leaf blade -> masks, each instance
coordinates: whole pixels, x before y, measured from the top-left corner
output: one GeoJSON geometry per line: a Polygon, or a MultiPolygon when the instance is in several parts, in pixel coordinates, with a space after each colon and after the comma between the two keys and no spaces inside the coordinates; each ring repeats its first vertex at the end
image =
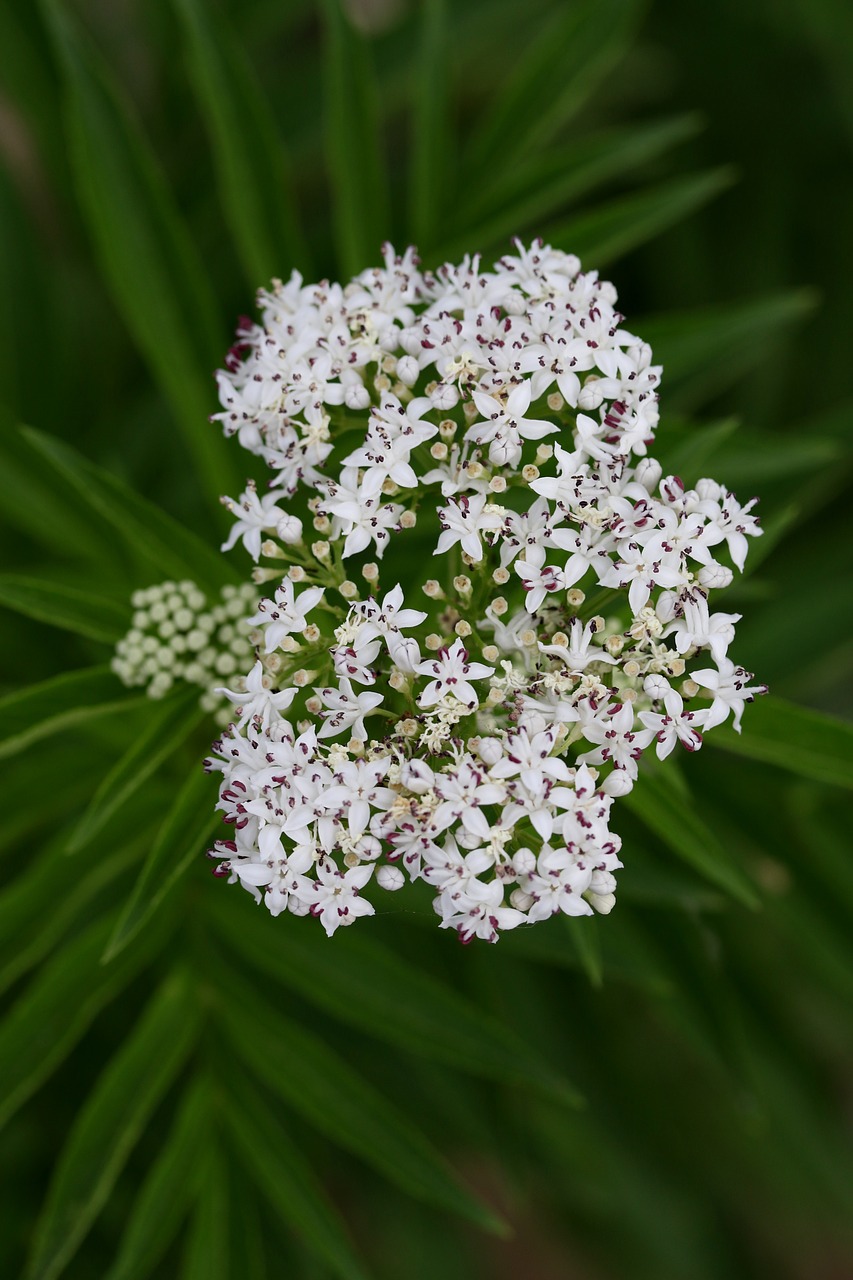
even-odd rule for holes
{"type": "Polygon", "coordinates": [[[18,574],[1,574],[0,579],[0,605],[34,619],[102,642],[113,643],[120,638],[129,625],[130,618],[129,609],[113,598],[64,584],[18,574]]]}
{"type": "Polygon", "coordinates": [[[762,699],[749,708],[743,733],[739,735],[728,725],[720,726],[706,738],[710,745],[737,755],[770,764],[814,780],[849,789],[853,787],[853,725],[821,712],[793,704],[774,696],[762,699]]]}
{"type": "Polygon", "coordinates": [[[152,1111],[176,1077],[195,1040],[199,1022],[198,1006],[190,997],[189,984],[184,974],[174,972],[151,999],[130,1037],[125,1040],[100,1077],[79,1114],[62,1153],[34,1237],[29,1272],[30,1280],[52,1280],[62,1272],[98,1215],[152,1111]]]}
{"type": "Polygon", "coordinates": [[[207,838],[219,825],[220,819],[214,812],[214,796],[209,779],[200,769],[189,775],[166,816],[140,872],[130,896],[119,915],[103,956],[103,964],[109,964],[121,953],[155,914],[171,891],[187,871],[207,838]]]}
{"type": "Polygon", "coordinates": [[[139,703],[139,695],[123,687],[107,665],[64,673],[0,698],[0,759],[12,755],[51,735],[101,716],[113,714],[139,703]]]}

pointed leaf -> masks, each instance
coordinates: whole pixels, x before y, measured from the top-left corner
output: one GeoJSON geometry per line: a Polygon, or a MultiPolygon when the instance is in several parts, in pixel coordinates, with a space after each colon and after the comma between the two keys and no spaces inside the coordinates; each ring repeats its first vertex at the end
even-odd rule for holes
{"type": "Polygon", "coordinates": [[[488,1230],[504,1232],[504,1223],[461,1184],[432,1145],[389,1101],[313,1035],[278,1012],[247,985],[221,975],[215,985],[224,998],[219,1009],[235,1050],[272,1090],[336,1142],[369,1163],[411,1195],[470,1219],[488,1230]]]}
{"type": "Polygon", "coordinates": [[[165,578],[190,579],[210,595],[216,593],[224,583],[240,581],[239,576],[228,560],[188,529],[107,471],[89,462],[66,443],[34,429],[22,428],[22,434],[35,453],[50,464],[51,468],[126,540],[132,550],[144,556],[165,578]]]}
{"type": "Polygon", "coordinates": [[[578,1096],[571,1086],[511,1030],[455,992],[380,945],[339,933],[330,947],[328,940],[305,930],[316,928],[315,921],[277,921],[259,916],[245,917],[231,897],[213,895],[208,911],[231,946],[248,961],[340,1019],[416,1054],[421,1054],[489,1078],[535,1085],[570,1105],[578,1104],[578,1096]]]}
{"type": "Polygon", "coordinates": [[[72,167],[83,212],[116,303],[168,399],[205,486],[214,499],[227,490],[232,474],[223,440],[207,420],[211,403],[208,373],[224,346],[216,320],[217,310],[208,275],[188,229],[182,223],[151,150],[131,115],[119,86],[113,82],[59,0],[42,0],[42,9],[61,66],[66,96],[65,120],[72,167]]]}
{"type": "Polygon", "coordinates": [[[503,169],[545,143],[572,117],[625,52],[642,6],[634,0],[578,0],[570,6],[562,6],[518,58],[514,69],[497,101],[489,105],[470,145],[465,172],[488,173],[493,166],[503,169]]]}
{"type": "Polygon", "coordinates": [[[97,1014],[148,960],[154,947],[163,939],[154,934],[145,946],[129,949],[118,964],[106,970],[98,964],[109,930],[110,922],[100,919],[62,948],[23,992],[0,1025],[0,1126],[50,1076],[81,1038],[97,1014]]]}
{"type": "Polygon", "coordinates": [[[564,921],[565,931],[570,935],[582,967],[593,987],[600,988],[603,983],[603,968],[600,939],[596,917],[566,917],[564,921]]]}
{"type": "Polygon", "coordinates": [[[692,803],[662,773],[642,773],[631,791],[622,802],[678,856],[709,880],[744,905],[755,909],[759,904],[759,899],[751,882],[713,832],[698,815],[692,803]]]}
{"type": "Polygon", "coordinates": [[[179,747],[206,715],[198,706],[198,689],[184,687],[172,697],[164,699],[161,707],[153,706],[148,726],[131,744],[127,751],[105,777],[75,829],[68,844],[67,851],[73,853],[85,847],[107,822],[144,784],[166,759],[179,747]]]}
{"type": "Polygon", "coordinates": [[[175,1078],[196,1039],[200,1013],[184,974],[173,973],[147,1006],[129,1037],[125,1040],[96,1083],[79,1114],[58,1163],[35,1234],[28,1276],[30,1280],[52,1280],[61,1274],[108,1199],[118,1177],[155,1108],[175,1078]]]}
{"type": "Polygon", "coordinates": [[[181,1280],[228,1280],[229,1266],[230,1205],[228,1192],[226,1167],[218,1143],[208,1134],[202,1150],[199,1167],[196,1173],[197,1193],[180,1274],[181,1280]]]}
{"type": "Polygon", "coordinates": [[[377,248],[389,235],[386,186],[386,170],[382,155],[376,84],[367,43],[346,17],[340,0],[323,0],[326,34],[324,77],[325,126],[327,159],[333,190],[333,219],[339,266],[344,278],[365,269],[374,259],[377,248]]]}
{"type": "Polygon", "coordinates": [[[746,710],[742,734],[737,734],[728,723],[720,726],[707,736],[708,744],[748,758],[774,765],[808,778],[841,787],[853,788],[853,725],[824,713],[790,703],[774,696],[760,699],[746,710]]]}
{"type": "Polygon", "coordinates": [[[176,7],[185,28],[192,78],[206,123],[216,167],[220,195],[251,289],[298,266],[305,272],[309,267],[307,249],[298,227],[283,145],[266,98],[258,87],[256,75],[236,36],[214,4],[200,0],[176,0],[176,7]]]}
{"type": "Polygon", "coordinates": [[[210,1123],[210,1097],[206,1083],[197,1080],[187,1088],[170,1131],[148,1172],[136,1197],[130,1219],[122,1235],[118,1255],[104,1280],[142,1280],[152,1272],[172,1242],[189,1208],[193,1185],[196,1178],[210,1123]]]}
{"type": "Polygon", "coordinates": [[[100,716],[109,715],[139,704],[139,695],[123,687],[116,676],[105,665],[66,673],[0,698],[0,758],[14,754],[46,737],[100,716]]]}
{"type": "Polygon", "coordinates": [[[157,835],[128,901],[120,914],[103,957],[104,964],[114,960],[149,921],[201,852],[209,837],[222,821],[214,811],[216,791],[211,779],[197,767],[189,776],[178,794],[157,835]]]}
{"type": "Polygon", "coordinates": [[[112,598],[57,582],[14,574],[0,575],[0,605],[56,627],[108,643],[115,643],[127,629],[130,621],[129,606],[112,598]]]}
{"type": "Polygon", "coordinates": [[[448,64],[449,60],[448,9],[446,0],[423,0],[414,106],[412,156],[410,166],[410,224],[414,241],[422,250],[430,245],[441,207],[441,198],[448,188],[447,179],[452,157],[453,136],[449,126],[448,64]]]}
{"type": "Polygon", "coordinates": [[[336,1212],[328,1202],[314,1174],[268,1107],[259,1105],[244,1089],[229,1102],[226,1115],[239,1156],[261,1192],[292,1231],[303,1239],[316,1255],[323,1259],[333,1273],[345,1280],[370,1280],[363,1267],[336,1212]]]}
{"type": "Polygon", "coordinates": [[[652,346],[656,361],[664,365],[667,399],[671,408],[689,412],[705,398],[716,395],[766,356],[769,343],[783,330],[800,322],[814,310],[818,300],[813,290],[800,289],[771,295],[741,303],[644,319],[637,322],[637,330],[652,346]]]}
{"type": "Polygon", "coordinates": [[[454,224],[459,227],[459,236],[441,250],[443,258],[452,259],[472,250],[472,245],[484,252],[504,245],[511,236],[521,234],[529,227],[538,229],[543,219],[555,217],[567,205],[612,178],[623,179],[629,171],[650,161],[697,131],[699,120],[695,115],[684,115],[624,130],[615,131],[562,146],[559,151],[536,157],[502,177],[502,186],[476,189],[474,203],[460,208],[454,224]]]}
{"type": "Polygon", "coordinates": [[[578,255],[586,266],[596,267],[605,265],[651,239],[672,225],[685,219],[729,186],[733,180],[732,170],[721,168],[698,175],[672,181],[640,194],[618,199],[585,214],[579,215],[544,232],[542,237],[556,247],[578,255]]]}

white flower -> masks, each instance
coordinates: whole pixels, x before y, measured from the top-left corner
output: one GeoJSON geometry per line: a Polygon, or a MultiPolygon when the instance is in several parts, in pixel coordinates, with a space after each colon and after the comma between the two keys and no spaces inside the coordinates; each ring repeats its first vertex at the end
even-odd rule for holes
{"type": "Polygon", "coordinates": [[[692,750],[730,714],[739,732],[744,704],[765,690],[731,660],[739,615],[717,611],[714,592],[730,584],[759,528],[751,509],[708,477],[689,489],[652,456],[661,374],[648,345],[624,327],[614,287],[571,257],[536,240],[488,267],[476,256],[423,273],[414,252],[384,247],[382,261],[346,284],[308,284],[296,273],[259,294],[260,324],[243,323],[218,379],[224,431],[274,473],[272,492],[261,500],[251,481],[235,510],[229,547],[240,537],[256,560],[268,536],[256,582],[281,581],[262,602],[237,594],[211,606],[193,589],[136,593],[132,628],[117,648],[113,666],[121,678],[159,698],[183,678],[201,686],[223,720],[235,714],[205,767],[221,774],[219,806],[233,838],[215,844],[216,873],[243,887],[272,912],[317,915],[328,933],[373,910],[367,895],[422,878],[433,886],[437,915],[466,942],[554,915],[607,914],[614,905],[621,841],[610,828],[611,811],[632,788],[644,750],[666,758],[679,743],[692,750]]]}
{"type": "Polygon", "coordinates": [[[222,544],[221,551],[229,551],[239,538],[255,562],[259,560],[263,531],[273,532],[277,530],[279,522],[287,520],[287,515],[275,505],[279,495],[273,492],[259,499],[255,486],[250,483],[237,502],[227,497],[222,498],[223,504],[238,517],[226,541],[222,544]]]}
{"type": "Polygon", "coordinates": [[[324,722],[317,736],[323,738],[337,735],[345,730],[351,729],[353,738],[364,741],[368,738],[364,722],[364,717],[383,703],[383,694],[366,692],[356,694],[349,679],[345,677],[340,680],[337,688],[316,689],[315,692],[327,709],[323,714],[324,722]]]}
{"type": "Polygon", "coordinates": [[[494,668],[480,663],[469,663],[467,653],[461,640],[457,639],[451,648],[442,650],[435,659],[428,660],[418,665],[417,672],[432,677],[417,702],[424,708],[434,706],[445,697],[452,696],[472,711],[479,703],[480,699],[469,679],[484,679],[494,674],[494,668]]]}

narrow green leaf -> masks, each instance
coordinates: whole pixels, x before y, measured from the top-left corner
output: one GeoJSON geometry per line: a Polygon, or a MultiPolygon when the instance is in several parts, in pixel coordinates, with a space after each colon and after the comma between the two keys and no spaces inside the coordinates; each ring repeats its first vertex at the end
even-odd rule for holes
{"type": "Polygon", "coordinates": [[[765,357],[770,343],[784,330],[800,322],[815,309],[818,299],[813,290],[801,289],[766,296],[742,303],[647,318],[637,322],[637,331],[652,345],[656,360],[664,365],[667,398],[670,408],[689,412],[709,396],[718,394],[765,357]]]}
{"type": "Polygon", "coordinates": [[[0,578],[0,605],[50,625],[108,643],[115,643],[128,628],[130,619],[129,606],[112,598],[57,582],[14,574],[2,574],[0,578]]]}
{"type": "Polygon", "coordinates": [[[152,705],[148,726],[131,744],[127,751],[105,777],[73,832],[67,847],[68,854],[84,848],[107,822],[143,785],[160,766],[185,740],[206,715],[198,706],[198,689],[185,687],[171,697],[166,698],[160,706],[152,705]]]}
{"type": "Polygon", "coordinates": [[[475,247],[482,252],[503,246],[509,237],[521,234],[528,228],[539,228],[544,220],[555,217],[567,205],[612,178],[622,179],[633,169],[646,164],[696,132],[700,121],[696,115],[685,115],[582,140],[541,156],[535,156],[515,169],[497,176],[498,186],[487,184],[476,188],[473,202],[460,208],[454,223],[460,235],[442,249],[441,258],[452,260],[475,247]]]}
{"type": "Polygon", "coordinates": [[[735,417],[718,422],[699,425],[692,423],[673,431],[664,423],[656,441],[656,455],[664,468],[664,474],[675,474],[684,479],[687,484],[694,484],[705,472],[705,468],[710,459],[714,458],[722,447],[736,431],[739,424],[735,417]]]}
{"type": "Polygon", "coordinates": [[[707,879],[744,905],[755,909],[760,901],[751,882],[713,832],[703,821],[688,798],[683,797],[663,772],[654,774],[643,772],[632,790],[622,802],[678,856],[707,879]]]}
{"type": "Polygon", "coordinates": [[[62,1273],[108,1199],[118,1177],[154,1109],[176,1077],[195,1040],[199,1023],[198,1005],[192,997],[186,975],[173,973],[150,1001],[130,1036],[125,1040],[100,1077],[79,1114],[58,1163],[35,1234],[28,1275],[30,1280],[52,1280],[62,1273]]]}
{"type": "Polygon", "coordinates": [[[42,10],[60,62],[66,95],[65,119],[72,167],[83,212],[116,303],[168,400],[207,490],[214,499],[227,489],[232,475],[223,439],[207,420],[210,410],[209,371],[225,346],[216,320],[217,310],[208,275],[189,230],[182,223],[151,150],[133,119],[121,92],[77,28],[61,0],[42,0],[42,10]]]}
{"type": "Polygon", "coordinates": [[[21,912],[7,932],[0,923],[0,937],[7,941],[0,956],[0,993],[47,957],[61,939],[84,916],[91,917],[93,907],[102,891],[120,877],[139,856],[138,840],[98,857],[83,875],[78,867],[69,867],[60,850],[61,841],[57,841],[52,857],[44,859],[25,874],[0,899],[0,918],[8,917],[10,907],[19,905],[21,912]]]}
{"type": "Polygon", "coordinates": [[[774,696],[760,699],[746,710],[742,734],[737,734],[729,724],[720,726],[707,736],[708,744],[748,758],[774,765],[802,776],[840,787],[853,788],[853,725],[823,713],[793,704],[774,696]]]}
{"type": "Polygon", "coordinates": [[[328,1202],[314,1174],[268,1107],[261,1105],[243,1088],[233,1094],[226,1109],[226,1115],[239,1156],[261,1192],[291,1230],[305,1241],[316,1255],[324,1260],[334,1274],[345,1280],[368,1280],[368,1274],[363,1267],[336,1212],[328,1202]]]}
{"type": "Polygon", "coordinates": [[[490,104],[472,138],[465,171],[488,172],[494,165],[503,170],[538,146],[544,145],[580,108],[626,50],[642,6],[636,0],[580,0],[555,12],[520,57],[497,101],[490,104]]]}
{"type": "Polygon", "coordinates": [[[409,220],[414,240],[422,250],[429,247],[441,212],[442,196],[447,194],[447,180],[452,164],[451,148],[453,139],[448,120],[449,97],[448,74],[448,8],[446,0],[423,0],[414,106],[412,158],[410,163],[409,220]]]}
{"type": "Polygon", "coordinates": [[[330,1138],[379,1170],[411,1195],[458,1214],[491,1231],[506,1232],[502,1220],[461,1184],[432,1145],[386,1098],[313,1035],[279,1013],[247,985],[222,975],[214,985],[225,996],[220,1005],[220,1014],[236,1051],[268,1086],[330,1138]]]}
{"type": "Polygon", "coordinates": [[[138,704],[139,695],[125,689],[106,665],[68,672],[0,698],[0,758],[14,754],[46,737],[100,716],[112,714],[138,704]]]}
{"type": "Polygon", "coordinates": [[[98,964],[109,931],[110,923],[102,918],[66,945],[41,971],[25,990],[0,1025],[0,1125],[4,1124],[19,1106],[30,1097],[61,1063],[81,1038],[101,1008],[122,989],[147,960],[153,943],[128,950],[120,963],[106,970],[98,964]]]}
{"type": "Polygon", "coordinates": [[[597,989],[602,986],[604,977],[600,938],[596,919],[589,917],[565,917],[564,928],[571,938],[581,965],[592,986],[597,989]]]}
{"type": "Polygon", "coordinates": [[[149,921],[198,856],[208,838],[221,822],[219,815],[214,813],[216,790],[209,777],[198,766],[189,775],[165,818],[141,871],[128,901],[119,916],[103,957],[104,964],[114,960],[149,921]]]}
{"type": "Polygon", "coordinates": [[[258,86],[256,74],[235,35],[216,5],[196,0],[174,0],[185,30],[193,81],[207,127],[216,168],[220,195],[251,289],[298,266],[304,272],[309,269],[308,251],[298,226],[283,144],[267,101],[258,86]]]}
{"type": "Polygon", "coordinates": [[[345,15],[340,0],[322,0],[326,34],[324,77],[325,128],[327,160],[333,188],[333,220],[340,270],[345,278],[362,270],[374,260],[377,248],[389,235],[386,169],[382,156],[377,90],[367,42],[353,27],[345,15]]]}
{"type": "MultiPolygon", "coordinates": [[[[229,1280],[229,1264],[230,1208],[227,1180],[227,1170],[218,1142],[208,1134],[204,1144],[196,1176],[197,1193],[180,1274],[181,1280],[229,1280]]],[[[239,1272],[234,1280],[242,1280],[239,1272]]]]}
{"type": "Polygon", "coordinates": [[[556,247],[578,255],[587,266],[598,266],[607,264],[656,236],[670,226],[686,218],[731,185],[734,176],[729,168],[720,168],[709,172],[668,182],[637,195],[621,198],[546,230],[542,237],[556,247]]]}
{"type": "Polygon", "coordinates": [[[166,578],[189,579],[209,594],[216,594],[224,583],[240,581],[239,575],[227,559],[188,529],[107,471],[89,462],[66,443],[34,429],[24,427],[21,434],[42,462],[47,461],[52,469],[102,517],[115,529],[133,551],[142,556],[166,578]]]}
{"type": "Polygon", "coordinates": [[[117,585],[127,579],[127,566],[123,544],[112,537],[110,527],[81,495],[68,487],[51,467],[45,467],[44,459],[18,429],[18,419],[0,405],[0,492],[4,522],[24,531],[36,543],[47,548],[59,561],[75,556],[98,563],[100,580],[115,579],[117,585]]]}
{"type": "Polygon", "coordinates": [[[122,1235],[117,1257],[104,1280],[144,1280],[158,1264],[175,1237],[190,1205],[193,1186],[197,1177],[210,1124],[210,1097],[206,1083],[201,1077],[188,1086],[171,1129],[148,1172],[135,1200],[131,1216],[122,1235]]]}
{"type": "Polygon", "coordinates": [[[540,1088],[569,1105],[578,1105],[579,1097],[569,1084],[509,1028],[455,992],[380,945],[339,932],[331,946],[325,938],[305,930],[315,928],[315,921],[288,920],[287,930],[257,914],[245,915],[231,896],[213,894],[208,911],[231,946],[249,962],[341,1020],[415,1054],[421,1054],[489,1078],[520,1082],[540,1088]]]}

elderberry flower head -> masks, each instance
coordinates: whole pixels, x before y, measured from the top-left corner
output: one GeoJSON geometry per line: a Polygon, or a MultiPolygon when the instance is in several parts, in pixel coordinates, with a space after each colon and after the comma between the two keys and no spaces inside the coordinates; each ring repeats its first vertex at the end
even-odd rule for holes
{"type": "Polygon", "coordinates": [[[761,533],[752,509],[711,478],[689,489],[652,457],[661,370],[647,345],[625,328],[613,287],[568,255],[536,241],[485,269],[476,256],[425,274],[411,248],[342,285],[305,285],[298,274],[259,293],[260,323],[243,322],[219,380],[222,426],[273,472],[263,499],[252,482],[239,502],[225,500],[238,517],[227,546],[241,538],[250,554],[274,562],[255,577],[277,583],[251,620],[259,632],[255,664],[238,689],[224,691],[235,717],[207,765],[223,774],[219,805],[233,835],[211,850],[219,874],[242,884],[273,913],[314,914],[329,934],[375,909],[362,892],[369,885],[395,892],[409,879],[432,885],[437,915],[466,942],[551,916],[612,910],[621,843],[609,826],[613,803],[632,789],[642,752],[697,751],[704,732],[732,716],[737,731],[743,706],[764,689],[727,656],[739,615],[716,611],[710,597],[743,567],[749,538],[761,533]]]}

